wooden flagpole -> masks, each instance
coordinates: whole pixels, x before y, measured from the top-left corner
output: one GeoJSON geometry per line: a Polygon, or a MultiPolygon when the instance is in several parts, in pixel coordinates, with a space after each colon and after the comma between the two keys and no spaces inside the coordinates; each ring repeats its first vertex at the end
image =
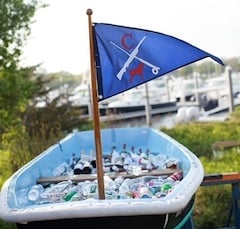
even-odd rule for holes
{"type": "Polygon", "coordinates": [[[92,108],[93,114],[93,118],[94,134],[95,138],[96,158],[97,175],[98,185],[98,189],[99,199],[105,199],[104,184],[104,176],[102,158],[101,134],[100,129],[99,113],[98,100],[98,93],[96,79],[97,79],[96,74],[95,62],[94,45],[93,33],[91,16],[93,12],[92,11],[91,9],[87,9],[88,20],[89,30],[90,50],[90,55],[91,75],[92,96],[92,102],[93,110],[92,108]]]}

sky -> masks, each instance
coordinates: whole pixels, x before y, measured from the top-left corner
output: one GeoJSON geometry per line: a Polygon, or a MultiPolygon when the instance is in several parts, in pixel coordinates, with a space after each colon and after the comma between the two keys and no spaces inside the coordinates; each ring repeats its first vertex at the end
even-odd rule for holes
{"type": "Polygon", "coordinates": [[[31,27],[31,33],[23,50],[22,61],[22,65],[26,66],[40,64],[42,69],[49,73],[64,71],[74,74],[82,74],[90,68],[88,22],[87,9],[92,9],[92,22],[107,23],[132,27],[146,29],[170,35],[185,41],[203,50],[221,58],[240,57],[240,0],[234,0],[152,0],[142,1],[132,0],[41,0],[45,3],[49,4],[49,7],[38,10],[34,18],[34,22],[31,27]]]}

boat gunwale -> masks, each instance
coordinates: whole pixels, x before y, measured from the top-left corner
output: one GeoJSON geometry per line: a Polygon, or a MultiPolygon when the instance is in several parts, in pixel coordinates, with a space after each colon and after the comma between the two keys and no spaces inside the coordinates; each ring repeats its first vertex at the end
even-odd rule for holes
{"type": "MultiPolygon", "coordinates": [[[[190,168],[182,181],[178,185],[178,189],[174,190],[165,197],[161,199],[123,199],[121,200],[117,199],[92,200],[68,202],[56,203],[54,204],[32,205],[22,208],[10,208],[7,203],[8,193],[10,182],[18,176],[29,167],[51,150],[56,144],[50,147],[37,157],[28,163],[20,170],[13,174],[4,184],[2,188],[2,192],[0,198],[0,215],[4,220],[12,222],[23,222],[43,220],[52,220],[60,218],[81,218],[118,216],[144,215],[165,214],[181,211],[188,203],[197,190],[199,186],[193,184],[201,184],[203,177],[203,168],[198,158],[184,146],[179,143],[174,139],[164,133],[161,132],[161,136],[170,141],[177,146],[190,161],[190,168]]],[[[73,135],[74,133],[63,138],[60,142],[65,141],[73,135]]],[[[155,132],[159,134],[159,131],[151,129],[155,132]]]]}

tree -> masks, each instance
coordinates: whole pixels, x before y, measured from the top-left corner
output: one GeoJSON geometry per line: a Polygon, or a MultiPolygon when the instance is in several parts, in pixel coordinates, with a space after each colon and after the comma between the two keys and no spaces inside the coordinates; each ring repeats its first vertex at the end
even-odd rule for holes
{"type": "Polygon", "coordinates": [[[50,102],[43,108],[39,109],[34,102],[39,98],[47,98],[47,92],[57,85],[46,84],[53,78],[36,72],[38,66],[33,66],[22,68],[19,65],[19,59],[22,53],[22,48],[31,30],[30,24],[33,23],[33,18],[37,10],[46,6],[42,2],[35,0],[1,0],[0,5],[0,102],[0,154],[9,155],[9,163],[6,167],[11,167],[11,171],[13,172],[39,153],[49,145],[56,142],[56,139],[63,135],[64,131],[69,131],[76,126],[80,126],[83,122],[80,118],[81,111],[77,110],[68,103],[63,106],[59,106],[58,100],[61,100],[62,94],[50,102]]]}
{"type": "Polygon", "coordinates": [[[22,48],[27,37],[30,33],[30,24],[32,23],[32,19],[35,14],[36,10],[41,7],[46,6],[40,2],[36,0],[30,0],[26,1],[22,0],[0,0],[0,19],[1,17],[0,24],[0,71],[4,69],[12,69],[16,68],[19,61],[19,58],[22,53],[22,48]]]}
{"type": "Polygon", "coordinates": [[[225,64],[231,66],[234,73],[235,72],[240,72],[240,57],[234,57],[232,58],[231,58],[225,61],[225,64]]]}
{"type": "Polygon", "coordinates": [[[178,74],[181,76],[186,76],[184,77],[191,75],[194,71],[193,65],[188,65],[186,66],[181,68],[177,70],[178,74]]]}
{"type": "Polygon", "coordinates": [[[19,57],[21,56],[24,43],[30,33],[30,25],[37,9],[47,6],[36,0],[30,0],[26,1],[22,0],[1,0],[0,3],[0,76],[0,117],[1,121],[0,128],[0,136],[12,126],[17,126],[20,120],[19,115],[27,108],[28,102],[32,95],[34,87],[34,83],[31,80],[31,75],[33,74],[35,67],[23,68],[19,68],[19,57]]]}
{"type": "Polygon", "coordinates": [[[30,79],[33,72],[33,68],[26,68],[22,69],[13,71],[9,70],[0,71],[0,121],[1,119],[0,128],[0,136],[13,126],[15,126],[19,123],[20,119],[19,120],[19,115],[24,112],[27,108],[30,97],[31,98],[36,86],[34,84],[30,79]]]}
{"type": "MultiPolygon", "coordinates": [[[[21,154],[15,153],[20,148],[18,142],[25,140],[28,135],[24,126],[24,121],[22,118],[28,107],[29,102],[37,88],[36,84],[31,79],[34,73],[35,67],[21,68],[19,65],[19,57],[21,56],[24,43],[30,33],[30,26],[37,9],[46,6],[39,1],[33,0],[1,0],[0,3],[0,80],[0,121],[1,119],[0,128],[0,148],[1,154],[10,155],[9,161],[9,165],[5,164],[8,169],[2,168],[2,171],[9,171],[10,166],[12,168],[11,162],[21,154]]],[[[26,158],[20,161],[29,160],[29,156],[26,158]]],[[[16,169],[18,166],[12,166],[16,169]]],[[[14,164],[18,165],[21,163],[16,163],[14,164]]]]}

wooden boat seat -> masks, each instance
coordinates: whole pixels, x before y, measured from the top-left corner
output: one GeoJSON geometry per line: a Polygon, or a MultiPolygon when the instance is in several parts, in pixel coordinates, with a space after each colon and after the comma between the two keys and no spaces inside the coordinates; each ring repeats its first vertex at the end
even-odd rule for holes
{"type": "MultiPolygon", "coordinates": [[[[38,178],[36,182],[39,184],[48,183],[57,183],[59,182],[71,180],[73,182],[79,182],[87,180],[93,180],[97,179],[97,174],[81,174],[81,175],[61,176],[42,177],[38,178]]],[[[141,176],[157,176],[170,175],[176,172],[181,171],[180,169],[166,168],[168,169],[161,169],[150,171],[144,170],[138,175],[136,175],[124,172],[116,173],[110,173],[107,175],[113,178],[118,176],[122,176],[124,178],[135,178],[141,176]]]]}

